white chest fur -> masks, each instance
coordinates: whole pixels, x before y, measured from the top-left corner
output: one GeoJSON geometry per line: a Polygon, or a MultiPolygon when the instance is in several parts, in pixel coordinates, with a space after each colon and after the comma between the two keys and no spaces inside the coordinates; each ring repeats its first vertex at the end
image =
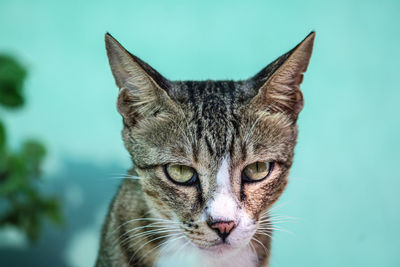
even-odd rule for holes
{"type": "Polygon", "coordinates": [[[204,267],[229,267],[233,266],[238,267],[244,266],[245,267],[252,267],[257,265],[257,256],[250,247],[246,247],[231,253],[227,256],[208,253],[202,251],[193,245],[187,244],[183,242],[173,242],[166,245],[167,247],[161,248],[161,255],[154,266],[159,267],[185,267],[189,266],[204,267]]]}

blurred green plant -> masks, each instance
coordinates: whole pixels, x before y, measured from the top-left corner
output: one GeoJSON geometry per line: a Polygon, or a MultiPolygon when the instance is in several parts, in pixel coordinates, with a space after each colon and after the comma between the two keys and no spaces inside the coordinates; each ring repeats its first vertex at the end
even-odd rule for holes
{"type": "MultiPolygon", "coordinates": [[[[35,241],[39,238],[43,224],[47,219],[57,225],[61,225],[63,221],[60,202],[56,197],[50,196],[46,196],[39,190],[41,173],[41,165],[44,159],[46,152],[45,147],[40,143],[34,140],[28,140],[23,143],[18,151],[11,151],[7,145],[7,139],[5,125],[0,121],[0,227],[11,225],[16,227],[24,232],[30,241],[35,241]]],[[[13,109],[20,108],[24,105],[23,88],[23,84],[26,77],[26,69],[12,57],[4,55],[0,55],[0,105],[6,108],[13,109]]]]}

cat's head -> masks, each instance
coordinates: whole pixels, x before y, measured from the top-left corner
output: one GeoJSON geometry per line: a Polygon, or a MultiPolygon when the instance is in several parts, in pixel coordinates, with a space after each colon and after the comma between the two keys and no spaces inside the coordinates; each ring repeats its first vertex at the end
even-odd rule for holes
{"type": "Polygon", "coordinates": [[[106,47],[113,75],[120,90],[117,103],[118,109],[123,118],[124,126],[122,134],[125,145],[131,156],[136,170],[142,178],[140,181],[145,200],[153,216],[174,221],[170,224],[180,230],[191,243],[203,250],[216,251],[227,251],[248,245],[257,230],[265,229],[265,213],[278,198],[286,186],[297,136],[296,120],[303,106],[303,97],[299,87],[311,56],[315,34],[311,33],[296,47],[273,62],[250,79],[242,81],[169,81],[144,62],[124,49],[111,35],[106,34],[106,47]]]}

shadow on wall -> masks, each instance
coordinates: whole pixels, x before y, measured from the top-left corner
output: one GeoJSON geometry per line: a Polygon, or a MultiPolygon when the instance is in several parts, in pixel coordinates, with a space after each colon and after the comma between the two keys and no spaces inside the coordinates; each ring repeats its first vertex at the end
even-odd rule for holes
{"type": "Polygon", "coordinates": [[[115,177],[122,177],[126,171],[125,167],[114,165],[100,167],[92,163],[84,163],[71,160],[64,160],[63,169],[52,177],[47,177],[47,181],[45,191],[50,191],[61,199],[64,210],[65,222],[64,228],[58,229],[49,224],[44,225],[42,238],[35,244],[30,244],[25,240],[16,238],[12,228],[7,230],[0,245],[0,255],[2,266],[14,267],[21,266],[69,266],[74,267],[93,266],[96,257],[99,244],[101,226],[109,204],[122,180],[115,177]],[[3,240],[8,236],[8,241],[3,240]]]}

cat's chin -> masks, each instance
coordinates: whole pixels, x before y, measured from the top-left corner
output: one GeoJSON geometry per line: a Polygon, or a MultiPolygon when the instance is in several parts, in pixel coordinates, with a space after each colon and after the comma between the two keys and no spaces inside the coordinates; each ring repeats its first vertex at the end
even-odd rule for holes
{"type": "Polygon", "coordinates": [[[197,246],[200,250],[202,252],[209,255],[216,256],[228,256],[233,253],[237,251],[240,248],[236,247],[235,247],[227,243],[221,243],[209,247],[205,247],[197,246]]]}

